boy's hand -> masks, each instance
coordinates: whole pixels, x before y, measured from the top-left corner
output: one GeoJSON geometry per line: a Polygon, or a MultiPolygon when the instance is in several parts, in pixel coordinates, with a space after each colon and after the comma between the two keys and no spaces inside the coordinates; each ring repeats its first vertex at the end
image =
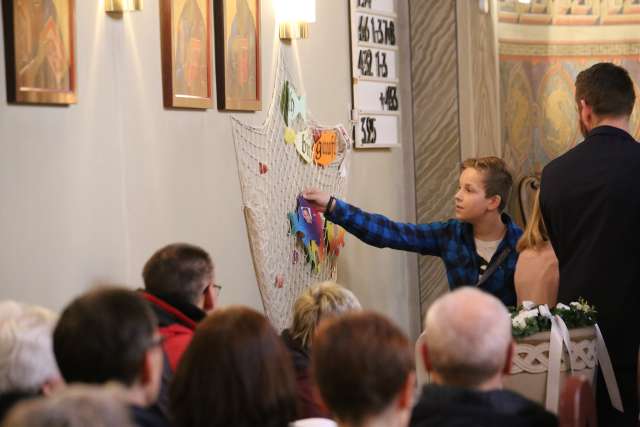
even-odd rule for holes
{"type": "Polygon", "coordinates": [[[324,213],[326,209],[330,199],[330,194],[321,190],[314,188],[307,188],[302,192],[302,196],[312,204],[314,208],[324,213]]]}

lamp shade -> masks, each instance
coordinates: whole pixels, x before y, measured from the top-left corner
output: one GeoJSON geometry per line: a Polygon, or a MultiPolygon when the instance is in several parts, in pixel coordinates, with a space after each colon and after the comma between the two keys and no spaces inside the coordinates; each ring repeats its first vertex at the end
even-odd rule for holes
{"type": "Polygon", "coordinates": [[[279,23],[312,23],[316,21],[316,0],[274,0],[276,20],[279,23]]]}
{"type": "Polygon", "coordinates": [[[300,9],[299,11],[300,17],[300,21],[306,23],[314,23],[316,20],[316,0],[298,0],[299,5],[300,9]]]}

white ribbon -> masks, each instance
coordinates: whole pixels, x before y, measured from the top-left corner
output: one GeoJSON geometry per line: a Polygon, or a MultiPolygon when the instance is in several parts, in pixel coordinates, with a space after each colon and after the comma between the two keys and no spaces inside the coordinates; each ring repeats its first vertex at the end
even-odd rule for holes
{"type": "Polygon", "coordinates": [[[619,411],[624,413],[622,401],[610,358],[602,335],[599,327],[596,323],[595,327],[596,335],[596,352],[597,356],[611,402],[613,407],[619,411]]]}
{"type": "MultiPolygon", "coordinates": [[[[572,348],[569,330],[561,317],[557,315],[553,316],[546,304],[538,307],[540,315],[550,320],[551,324],[548,360],[545,408],[556,414],[558,409],[560,386],[560,373],[563,347],[567,348],[569,368],[572,375],[574,371],[574,363],[576,356],[572,348]]],[[[619,390],[608,351],[599,327],[595,323],[596,341],[596,352],[598,363],[602,372],[610,399],[613,407],[623,413],[623,406],[619,390]]],[[[597,372],[597,365],[594,370],[594,385],[597,372]]],[[[527,308],[527,304],[534,304],[527,301],[522,304],[527,308]]]]}
{"type": "Polygon", "coordinates": [[[545,406],[548,411],[555,413],[558,411],[560,380],[560,372],[563,344],[563,339],[559,329],[558,322],[552,317],[550,317],[551,325],[549,351],[549,358],[546,389],[546,399],[545,406]]]}
{"type": "MultiPolygon", "coordinates": [[[[567,348],[569,359],[568,361],[571,374],[575,373],[573,367],[575,355],[572,349],[569,331],[563,319],[559,316],[552,316],[547,306],[540,306],[540,314],[550,319],[551,323],[548,372],[547,377],[545,406],[547,410],[557,414],[558,407],[560,386],[560,372],[563,347],[567,348]]],[[[609,355],[602,335],[599,327],[595,323],[596,339],[596,353],[599,365],[602,371],[609,396],[613,407],[623,413],[623,406],[619,390],[609,355]]]]}
{"type": "Polygon", "coordinates": [[[569,358],[569,365],[572,376],[574,373],[574,369],[573,367],[575,359],[575,355],[572,349],[571,342],[570,334],[568,328],[563,320],[560,316],[556,315],[555,318],[556,321],[563,339],[564,344],[567,349],[568,354],[569,358]]]}

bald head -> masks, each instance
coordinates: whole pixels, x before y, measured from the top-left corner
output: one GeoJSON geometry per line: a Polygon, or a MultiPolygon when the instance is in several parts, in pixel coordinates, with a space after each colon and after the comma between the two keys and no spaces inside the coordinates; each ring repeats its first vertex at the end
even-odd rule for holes
{"type": "Polygon", "coordinates": [[[452,292],[438,299],[428,311],[425,323],[426,343],[431,370],[438,374],[446,384],[468,387],[477,387],[501,373],[506,363],[512,340],[510,315],[504,305],[494,296],[471,287],[465,287],[452,292]]]}

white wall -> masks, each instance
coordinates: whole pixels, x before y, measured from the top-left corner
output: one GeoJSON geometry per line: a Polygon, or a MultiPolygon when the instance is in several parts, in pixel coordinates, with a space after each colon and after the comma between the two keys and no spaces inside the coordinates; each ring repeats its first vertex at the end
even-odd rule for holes
{"type": "MultiPolygon", "coordinates": [[[[117,283],[141,287],[140,271],[146,259],[159,247],[174,240],[199,244],[211,253],[217,267],[217,279],[224,287],[221,304],[239,303],[261,308],[241,208],[241,198],[229,114],[214,109],[203,111],[166,110],[162,105],[162,90],[158,1],[146,1],[143,10],[115,20],[104,13],[100,1],[76,1],[78,104],[68,107],[7,105],[4,65],[0,69],[0,298],[12,298],[60,309],[74,296],[97,283],[117,283]]],[[[310,109],[317,120],[328,124],[349,122],[350,94],[348,8],[345,0],[321,0],[317,2],[317,23],[311,26],[311,38],[285,48],[293,66],[299,60],[310,109]]],[[[410,292],[416,288],[415,256],[370,248],[350,237],[340,263],[339,280],[356,291],[365,305],[390,315],[405,329],[415,335],[417,310],[410,292]]],[[[354,153],[348,193],[352,202],[406,221],[414,218],[412,182],[412,145],[410,139],[401,149],[354,153]]],[[[262,123],[271,100],[274,50],[277,42],[271,0],[262,0],[263,112],[240,114],[245,122],[262,123]]]]}

